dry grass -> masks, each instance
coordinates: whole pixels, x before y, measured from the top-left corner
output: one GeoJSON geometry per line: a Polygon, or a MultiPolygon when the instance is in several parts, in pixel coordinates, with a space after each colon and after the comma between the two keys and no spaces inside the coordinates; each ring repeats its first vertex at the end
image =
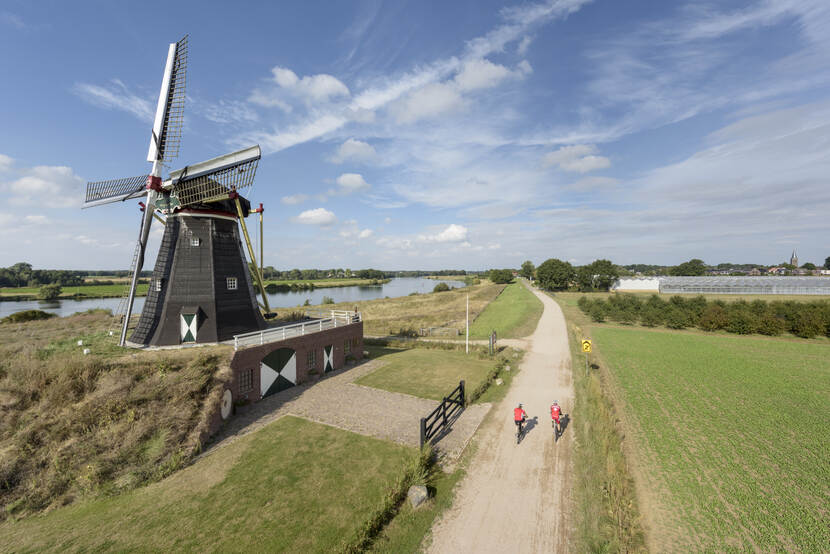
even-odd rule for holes
{"type": "Polygon", "coordinates": [[[484,309],[504,289],[505,285],[496,285],[484,280],[481,284],[438,293],[421,294],[396,298],[390,298],[322,306],[326,309],[353,309],[356,305],[363,315],[364,325],[364,334],[372,336],[385,336],[398,334],[401,329],[410,329],[417,331],[423,328],[436,327],[449,327],[463,330],[465,325],[466,299],[469,292],[470,312],[471,323],[484,309]]]}
{"type": "Polygon", "coordinates": [[[488,281],[484,281],[480,284],[442,292],[373,300],[325,305],[324,309],[350,310],[357,306],[363,316],[363,330],[366,335],[377,336],[396,335],[400,329],[412,329],[416,331],[430,327],[452,327],[463,330],[466,308],[467,294],[470,294],[470,319],[471,323],[499,294],[506,285],[495,285],[488,281]]]}
{"type": "Polygon", "coordinates": [[[205,400],[219,395],[229,375],[227,364],[229,346],[170,351],[139,352],[118,347],[106,331],[111,319],[106,313],[96,312],[49,320],[0,325],[0,507],[0,520],[70,503],[77,497],[101,493],[110,494],[161,478],[184,465],[199,448],[199,436],[206,424],[205,400]],[[82,348],[91,348],[92,354],[83,356],[82,348]]]}

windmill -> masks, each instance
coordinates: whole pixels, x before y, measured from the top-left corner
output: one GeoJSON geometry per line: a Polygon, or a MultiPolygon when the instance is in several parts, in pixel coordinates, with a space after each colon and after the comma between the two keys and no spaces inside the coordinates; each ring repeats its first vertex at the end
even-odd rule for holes
{"type": "Polygon", "coordinates": [[[245,223],[251,204],[237,192],[252,185],[261,153],[258,145],[173,171],[162,181],[162,166],[178,156],[183,119],[188,44],[186,35],[180,41],[170,44],[147,158],[153,165],[150,175],[88,183],[84,208],[143,197],[143,213],[139,235],[131,267],[132,275],[120,340],[122,346],[126,344],[128,327],[151,225],[154,218],[164,222],[164,232],[151,283],[141,316],[130,342],[139,345],[168,345],[192,342],[214,342],[228,339],[234,334],[265,327],[253,289],[236,222],[241,224],[266,315],[270,310],[245,223]],[[167,216],[163,220],[157,212],[167,216]]]}

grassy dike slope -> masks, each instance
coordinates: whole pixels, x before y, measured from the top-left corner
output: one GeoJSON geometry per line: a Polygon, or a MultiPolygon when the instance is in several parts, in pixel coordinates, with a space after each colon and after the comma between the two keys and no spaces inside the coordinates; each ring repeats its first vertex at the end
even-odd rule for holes
{"type": "Polygon", "coordinates": [[[0,542],[11,551],[85,551],[96,550],[332,552],[344,548],[385,499],[407,461],[417,456],[413,449],[304,420],[287,416],[225,447],[163,481],[118,497],[94,500],[16,522],[8,521],[0,526],[0,542]]]}
{"type": "Polygon", "coordinates": [[[543,312],[543,303],[519,281],[507,286],[497,298],[487,306],[471,325],[470,332],[470,337],[476,339],[487,339],[492,330],[496,330],[498,338],[523,338],[533,333],[543,312]]]}
{"type": "Polygon", "coordinates": [[[594,327],[592,335],[622,390],[625,405],[636,423],[638,444],[648,452],[649,472],[656,474],[660,486],[671,494],[671,507],[684,529],[683,544],[688,541],[694,551],[718,549],[820,552],[830,544],[830,454],[830,349],[828,345],[782,339],[709,335],[606,327],[594,327]]]}

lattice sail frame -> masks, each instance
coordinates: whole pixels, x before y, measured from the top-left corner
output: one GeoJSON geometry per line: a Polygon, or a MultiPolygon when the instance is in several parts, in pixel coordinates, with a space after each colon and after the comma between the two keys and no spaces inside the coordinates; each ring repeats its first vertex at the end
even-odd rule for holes
{"type": "Polygon", "coordinates": [[[181,142],[186,94],[186,86],[188,43],[188,35],[186,35],[176,43],[176,51],[167,102],[167,106],[161,134],[159,138],[160,158],[165,163],[178,157],[181,142]]]}
{"type": "Polygon", "coordinates": [[[231,192],[250,187],[253,183],[261,154],[259,146],[249,148],[175,171],[171,173],[171,195],[175,196],[183,207],[191,204],[212,202],[229,198],[231,192]]]}
{"type": "Polygon", "coordinates": [[[148,175],[131,177],[94,182],[87,183],[86,191],[85,206],[96,205],[96,204],[114,202],[127,199],[131,197],[135,194],[144,191],[148,175]]]}

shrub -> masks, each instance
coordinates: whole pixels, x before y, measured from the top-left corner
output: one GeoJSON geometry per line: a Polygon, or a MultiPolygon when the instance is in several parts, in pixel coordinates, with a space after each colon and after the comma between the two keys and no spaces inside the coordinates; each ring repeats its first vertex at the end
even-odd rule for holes
{"type": "Polygon", "coordinates": [[[417,338],[419,335],[418,331],[412,327],[402,327],[396,332],[390,331],[390,334],[394,336],[413,338],[417,338]]]}
{"type": "Polygon", "coordinates": [[[664,314],[666,326],[672,329],[682,329],[688,326],[689,324],[688,316],[682,308],[678,307],[676,303],[670,303],[665,310],[664,314]]]}
{"type": "Polygon", "coordinates": [[[809,305],[804,307],[796,316],[793,327],[793,334],[803,338],[812,338],[816,336],[826,334],[826,326],[819,307],[815,305],[809,305]]]}
{"type": "Polygon", "coordinates": [[[663,311],[661,307],[649,304],[647,304],[640,310],[640,320],[641,324],[647,327],[654,327],[664,323],[663,311]]]}
{"type": "Polygon", "coordinates": [[[438,283],[433,289],[434,294],[435,293],[442,292],[451,290],[450,289],[449,284],[441,282],[443,283],[438,283]]]}
{"type": "Polygon", "coordinates": [[[24,322],[47,319],[57,317],[56,314],[51,313],[40,310],[24,310],[26,311],[17,312],[0,319],[0,323],[17,323],[24,322]]]}
{"type": "Polygon", "coordinates": [[[594,300],[588,312],[591,318],[595,322],[604,322],[606,317],[606,311],[605,304],[600,300],[594,300]]]}
{"type": "Polygon", "coordinates": [[[750,334],[754,332],[756,327],[755,318],[746,305],[741,305],[737,301],[738,306],[732,306],[728,313],[729,321],[726,328],[729,332],[739,334],[750,334]]]}
{"type": "Polygon", "coordinates": [[[322,299],[321,304],[333,304],[335,303],[333,299],[332,298],[328,296],[324,296],[322,299]]]}
{"type": "Polygon", "coordinates": [[[583,313],[587,314],[591,303],[587,296],[583,295],[577,300],[577,305],[583,313]]]}
{"type": "Polygon", "coordinates": [[[756,329],[758,333],[770,336],[776,336],[783,333],[786,325],[784,320],[778,318],[770,311],[765,311],[758,319],[756,325],[756,329]]]}
{"type": "Polygon", "coordinates": [[[718,304],[712,303],[707,306],[703,311],[698,321],[697,326],[704,331],[715,331],[726,328],[729,322],[729,318],[724,308],[718,304]]]}

